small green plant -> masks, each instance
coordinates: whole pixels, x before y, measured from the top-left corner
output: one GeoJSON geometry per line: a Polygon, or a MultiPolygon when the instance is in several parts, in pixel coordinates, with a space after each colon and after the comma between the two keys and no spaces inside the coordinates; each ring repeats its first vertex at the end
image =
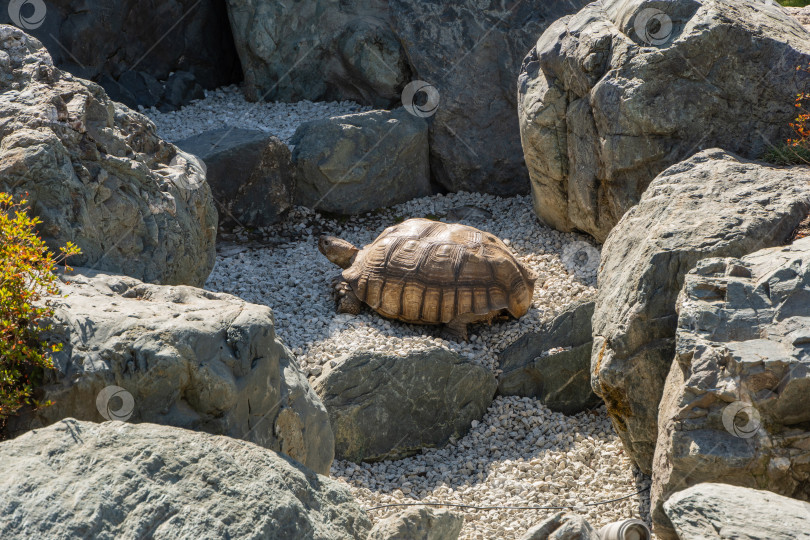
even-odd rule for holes
{"type": "MultiPolygon", "coordinates": [[[[810,92],[801,92],[796,95],[794,103],[797,111],[797,117],[789,124],[794,133],[794,137],[779,145],[765,152],[762,157],[764,161],[780,165],[810,164],[810,111],[807,105],[810,100],[810,92]]],[[[795,69],[800,73],[810,73],[810,65],[806,66],[799,66],[795,69]]]]}
{"type": "Polygon", "coordinates": [[[810,5],[810,0],[779,0],[780,4],[787,7],[802,7],[810,5]]]}
{"type": "Polygon", "coordinates": [[[36,226],[41,223],[39,219],[28,215],[25,199],[15,203],[11,195],[0,192],[0,431],[8,418],[26,404],[38,407],[50,405],[50,402],[39,403],[33,397],[33,388],[45,370],[53,368],[51,355],[61,349],[61,344],[48,346],[42,339],[41,333],[50,329],[46,321],[54,314],[49,301],[41,302],[43,296],[58,294],[57,278],[53,271],[56,265],[64,263],[67,258],[80,253],[80,249],[69,241],[57,257],[53,255],[36,232],[36,226]]]}
{"type": "Polygon", "coordinates": [[[788,165],[805,164],[810,163],[810,149],[804,148],[800,146],[795,146],[789,143],[783,143],[777,147],[773,147],[762,156],[763,161],[778,165],[788,165]]]}

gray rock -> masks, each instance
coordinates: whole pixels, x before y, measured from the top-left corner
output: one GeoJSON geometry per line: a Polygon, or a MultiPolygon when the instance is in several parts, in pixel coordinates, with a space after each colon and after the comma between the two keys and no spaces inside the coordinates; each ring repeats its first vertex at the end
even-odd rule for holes
{"type": "Polygon", "coordinates": [[[714,483],[704,483],[676,493],[665,503],[664,508],[675,525],[679,540],[810,540],[810,504],[765,491],[714,483]]]}
{"type": "MultiPolygon", "coordinates": [[[[166,80],[173,71],[190,71],[202,86],[211,89],[237,82],[241,79],[241,71],[229,24],[226,6],[221,0],[176,0],[146,3],[135,0],[121,0],[114,2],[103,0],[47,0],[45,17],[42,26],[27,31],[46,45],[58,67],[83,78],[97,80],[104,75],[117,80],[137,97],[137,91],[121,75],[128,70],[135,70],[160,80],[166,80]]],[[[14,24],[8,12],[12,10],[3,8],[0,12],[0,24],[14,24]]],[[[23,11],[32,7],[33,2],[15,4],[23,11]]]]}
{"type": "MultiPolygon", "coordinates": [[[[270,308],[246,303],[233,296],[183,286],[171,287],[144,284],[129,277],[100,274],[79,269],[77,274],[63,277],[62,293],[68,296],[52,299],[55,308],[54,327],[48,336],[49,342],[65,344],[62,351],[53,355],[55,371],[48,371],[41,392],[42,400],[52,400],[55,405],[28,412],[10,420],[7,428],[12,435],[44,426],[68,417],[99,422],[105,419],[98,409],[97,396],[106,386],[117,385],[130,393],[135,401],[130,421],[170,425],[243,439],[289,455],[317,472],[327,475],[334,455],[334,440],[326,410],[307,382],[296,361],[275,335],[270,308]]],[[[112,411],[121,408],[116,399],[112,411]]]]}
{"type": "Polygon", "coordinates": [[[293,460],[248,442],[159,425],[110,422],[98,424],[67,419],[51,426],[28,433],[16,439],[0,443],[0,462],[9,474],[0,474],[0,516],[0,536],[7,540],[89,538],[108,540],[116,538],[147,538],[181,540],[208,540],[234,538],[257,540],[308,538],[319,540],[352,540],[366,537],[372,524],[351,496],[345,484],[318,475],[293,460]]]}
{"type": "Polygon", "coordinates": [[[126,274],[148,282],[203,285],[215,262],[216,212],[200,161],[158,138],[154,124],[144,116],[112,102],[98,85],[76,78],[53,67],[52,60],[40,43],[12,26],[0,26],[0,190],[22,197],[26,192],[33,214],[43,221],[38,230],[50,249],[56,251],[68,241],[76,243],[83,252],[70,263],[126,274]]]}
{"type": "Polygon", "coordinates": [[[450,512],[451,511],[424,507],[411,507],[399,514],[380,520],[371,530],[368,540],[457,540],[464,522],[463,515],[450,512]]]}
{"type": "MultiPolygon", "coordinates": [[[[130,70],[122,73],[118,80],[118,84],[128,91],[132,93],[134,100],[132,103],[122,101],[127,105],[133,108],[140,106],[147,108],[153,107],[159,103],[164,95],[164,89],[162,84],[156,79],[147,73],[139,71],[134,71],[130,70]]],[[[116,102],[118,100],[111,96],[116,102]]]]}
{"type": "Polygon", "coordinates": [[[804,7],[785,7],[785,10],[799,21],[805,28],[810,30],[810,6],[806,6],[804,7]]]}
{"type": "Polygon", "coordinates": [[[245,95],[251,100],[287,101],[312,100],[352,100],[377,107],[388,107],[395,104],[403,87],[411,77],[408,62],[403,50],[390,28],[387,2],[383,0],[362,0],[351,2],[331,0],[226,0],[235,42],[244,73],[245,95]]]}
{"type": "Polygon", "coordinates": [[[559,512],[537,525],[528,530],[519,540],[600,540],[599,534],[584,518],[576,514],[566,514],[559,512]]]}
{"type": "Polygon", "coordinates": [[[132,108],[137,108],[138,101],[143,101],[136,97],[134,91],[131,91],[108,74],[102,74],[98,79],[98,83],[103,89],[109,99],[115,102],[120,103],[132,108]]]}
{"type": "Polygon", "coordinates": [[[519,80],[519,111],[521,136],[532,185],[536,214],[546,223],[564,232],[575,229],[587,232],[601,242],[626,211],[637,203],[651,180],[666,167],[685,159],[701,148],[719,147],[747,158],[755,158],[792,135],[789,124],[795,116],[794,99],[809,84],[808,75],[795,69],[810,64],[810,33],[773,0],[742,2],[735,0],[606,0],[590,4],[577,14],[560,19],[548,28],[524,61],[519,80]]]}
{"type": "Polygon", "coordinates": [[[463,359],[458,354],[443,348],[433,348],[400,355],[386,353],[358,352],[336,359],[334,367],[328,365],[313,385],[327,409],[335,435],[335,457],[357,462],[397,459],[418,453],[423,447],[439,447],[447,443],[451,437],[460,437],[468,430],[472,421],[481,418],[492,401],[497,384],[495,378],[486,368],[463,359]]]}
{"type": "Polygon", "coordinates": [[[430,137],[432,177],[450,191],[469,191],[509,195],[528,192],[529,181],[519,137],[515,83],[523,57],[546,27],[557,18],[574,12],[586,4],[588,0],[574,0],[566,2],[504,2],[497,0],[390,0],[393,27],[403,46],[414,69],[414,77],[433,85],[441,95],[438,110],[431,120],[430,137]]]}
{"type": "Polygon", "coordinates": [[[741,159],[718,149],[701,152],[661,173],[650,185],[638,205],[630,210],[613,230],[603,247],[593,325],[592,382],[595,392],[605,400],[610,417],[629,455],[645,473],[650,474],[657,431],[658,406],[674,354],[677,319],[675,304],[686,273],[702,259],[715,256],[741,256],[763,248],[782,244],[810,210],[810,168],[781,168],[741,159]]]}
{"type": "Polygon", "coordinates": [[[209,131],[176,143],[178,147],[202,159],[206,165],[207,179],[219,212],[220,223],[238,224],[251,227],[264,227],[279,221],[292,207],[295,184],[289,148],[277,138],[263,131],[229,128],[209,131]]]}
{"type": "Polygon", "coordinates": [[[423,120],[400,108],[394,111],[372,111],[304,123],[296,131],[291,141],[293,162],[297,176],[296,204],[337,214],[359,214],[431,194],[428,149],[427,125],[423,120]]]}
{"type": "Polygon", "coordinates": [[[557,317],[542,331],[524,335],[499,354],[499,365],[503,373],[500,377],[498,391],[502,395],[512,395],[537,398],[551,410],[571,415],[601,403],[592,390],[590,382],[590,362],[592,345],[591,320],[594,310],[594,302],[583,302],[571,307],[557,317]]]}
{"type": "MultiPolygon", "coordinates": [[[[676,538],[661,505],[671,494],[701,482],[718,482],[763,489],[806,500],[810,498],[810,346],[810,238],[804,238],[787,247],[766,249],[739,259],[704,259],[687,276],[678,301],[679,312],[675,359],[669,372],[659,412],[659,433],[653,468],[652,506],[657,535],[661,538],[676,538]]],[[[810,512],[808,516],[804,531],[810,531],[810,512]]]]}
{"type": "Polygon", "coordinates": [[[184,71],[176,71],[167,79],[162,100],[163,104],[160,108],[164,113],[178,108],[189,103],[194,100],[205,98],[204,90],[192,73],[184,71]]]}

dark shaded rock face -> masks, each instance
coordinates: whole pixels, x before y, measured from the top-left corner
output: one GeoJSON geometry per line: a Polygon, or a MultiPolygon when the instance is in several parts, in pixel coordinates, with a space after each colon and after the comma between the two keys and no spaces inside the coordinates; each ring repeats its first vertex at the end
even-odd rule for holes
{"type": "Polygon", "coordinates": [[[594,311],[594,302],[585,302],[573,306],[557,317],[542,331],[525,335],[504,350],[499,356],[499,365],[503,372],[500,378],[498,390],[501,395],[513,395],[537,398],[553,411],[568,414],[575,414],[599,403],[598,397],[593,393],[590,382],[590,361],[592,345],[591,330],[591,321],[594,311]]]}
{"type": "Polygon", "coordinates": [[[448,191],[471,191],[508,195],[528,192],[529,179],[520,142],[515,85],[523,58],[546,28],[558,18],[575,12],[586,4],[585,0],[528,2],[493,0],[390,0],[390,6],[394,29],[414,70],[414,77],[434,85],[440,95],[440,104],[432,120],[430,136],[432,175],[448,191]]]}
{"type": "Polygon", "coordinates": [[[264,227],[279,221],[292,206],[295,187],[295,181],[289,148],[279,139],[263,131],[232,128],[223,128],[205,132],[177,143],[178,147],[202,159],[206,166],[207,179],[219,212],[220,223],[228,226],[239,225],[245,227],[264,227]]]}
{"type": "Polygon", "coordinates": [[[360,0],[349,2],[342,0],[226,0],[236,45],[244,69],[246,97],[251,100],[290,101],[307,100],[352,100],[378,107],[387,107],[395,104],[403,87],[410,79],[410,70],[403,50],[390,28],[387,2],[383,0],[360,0]]]}
{"type": "MultiPolygon", "coordinates": [[[[57,66],[81,77],[101,82],[108,92],[115,94],[114,83],[118,83],[129,93],[137,97],[141,92],[141,83],[122,75],[130,71],[156,80],[167,81],[173,72],[188,72],[201,87],[211,89],[241,80],[241,68],[233,41],[224,0],[119,0],[115,1],[91,0],[44,0],[45,16],[39,27],[29,18],[29,28],[25,28],[26,18],[34,14],[33,1],[22,8],[21,28],[43,42],[57,66]]],[[[15,24],[4,4],[0,12],[0,23],[15,24]]],[[[139,104],[124,93],[123,98],[111,97],[132,107],[139,104]]]]}

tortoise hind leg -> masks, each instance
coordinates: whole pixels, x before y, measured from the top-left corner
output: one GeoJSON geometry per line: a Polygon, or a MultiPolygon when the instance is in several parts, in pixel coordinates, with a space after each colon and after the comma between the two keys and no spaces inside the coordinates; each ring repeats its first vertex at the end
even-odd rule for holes
{"type": "Polygon", "coordinates": [[[448,339],[459,342],[463,342],[468,341],[468,332],[467,325],[481,318],[470,314],[457,316],[445,325],[444,332],[448,339]]]}
{"type": "Polygon", "coordinates": [[[344,282],[341,285],[338,294],[337,313],[345,313],[355,315],[361,314],[362,308],[362,303],[348,284],[344,282]]]}

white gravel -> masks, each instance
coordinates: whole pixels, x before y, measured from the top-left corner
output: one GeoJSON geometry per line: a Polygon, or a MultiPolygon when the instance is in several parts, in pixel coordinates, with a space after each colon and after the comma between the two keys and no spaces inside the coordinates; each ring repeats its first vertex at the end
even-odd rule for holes
{"type": "MultiPolygon", "coordinates": [[[[373,214],[342,220],[328,218],[298,207],[280,228],[264,231],[264,246],[224,245],[206,288],[231,293],[253,302],[272,306],[278,332],[313,379],[325,363],[357,349],[407,351],[437,345],[447,347],[498,373],[497,354],[521,335],[536,330],[574,301],[593,296],[599,251],[581,236],[557,232],[540,224],[532,211],[530,197],[500,198],[482,194],[460,193],[414,200],[373,214]],[[361,246],[373,240],[386,227],[409,216],[441,218],[462,205],[484,210],[463,223],[482,228],[506,239],[518,258],[540,274],[529,313],[519,320],[471,327],[470,343],[442,340],[436,327],[408,325],[387,320],[368,310],[357,316],[337,314],[329,283],[341,271],[317,251],[317,238],[322,232],[339,236],[361,246]]],[[[335,461],[331,475],[347,482],[364,508],[400,502],[450,502],[475,505],[582,505],[633,493],[649,485],[649,480],[634,471],[603,409],[570,417],[551,412],[535,399],[499,397],[484,418],[461,440],[400,461],[358,465],[345,461],[335,461]]],[[[462,539],[514,538],[553,513],[552,511],[466,511],[462,539]]],[[[649,495],[645,493],[624,501],[580,510],[595,527],[631,516],[649,520],[649,495]]],[[[376,520],[401,511],[402,507],[369,513],[376,520]]]]}
{"type": "Polygon", "coordinates": [[[273,242],[273,247],[255,248],[231,256],[221,254],[207,284],[208,289],[234,294],[252,302],[270,306],[274,311],[277,331],[311,377],[320,374],[321,366],[343,354],[357,350],[398,351],[439,345],[450,348],[497,373],[497,354],[523,334],[537,329],[574,301],[591,296],[594,292],[595,272],[600,251],[576,235],[557,232],[540,224],[532,212],[530,197],[500,198],[484,194],[458,193],[417,199],[379,212],[346,220],[328,219],[304,208],[297,209],[279,230],[267,231],[267,241],[273,242]],[[470,342],[462,343],[442,339],[439,327],[409,325],[383,318],[369,310],[357,316],[336,313],[330,283],[341,271],[317,250],[317,238],[321,232],[345,238],[359,247],[369,243],[387,227],[407,217],[442,217],[452,209],[471,204],[490,213],[492,217],[460,222],[484,229],[506,240],[519,259],[538,273],[532,307],[522,319],[488,325],[475,325],[470,328],[470,342]]]}
{"type": "MultiPolygon", "coordinates": [[[[622,501],[596,506],[584,506],[635,493],[650,486],[649,479],[634,470],[607,418],[603,409],[567,417],[550,411],[537,401],[529,398],[498,397],[481,422],[474,422],[471,431],[459,441],[444,448],[426,450],[420,455],[401,460],[359,465],[337,460],[332,467],[332,476],[347,481],[353,494],[365,508],[396,503],[432,502],[489,506],[572,506],[595,527],[627,518],[640,518],[649,522],[649,497],[647,492],[622,501]]],[[[460,539],[514,538],[558,511],[554,510],[464,510],[447,508],[455,512],[463,512],[465,520],[460,539]]],[[[370,511],[371,519],[378,520],[403,511],[402,507],[370,511]]]]}
{"type": "MultiPolygon", "coordinates": [[[[355,349],[405,351],[436,345],[447,347],[498,373],[497,354],[521,335],[538,329],[573,302],[593,296],[600,252],[583,237],[551,230],[537,222],[529,197],[500,198],[481,194],[461,193],[423,198],[370,214],[346,219],[327,218],[305,208],[296,208],[281,225],[250,235],[220,236],[217,263],[205,287],[273,308],[278,334],[292,350],[311,379],[319,375],[324,364],[355,349]],[[414,326],[387,320],[368,310],[357,316],[336,314],[330,284],[340,271],[317,251],[317,237],[324,233],[339,236],[363,247],[387,227],[405,218],[420,217],[457,221],[461,206],[475,208],[459,221],[491,232],[507,241],[518,258],[539,274],[530,312],[519,320],[471,327],[469,343],[442,340],[438,327],[414,326]]],[[[463,439],[400,461],[358,465],[338,460],[333,464],[332,476],[345,481],[363,506],[423,501],[486,505],[578,506],[595,527],[627,517],[649,518],[649,494],[594,508],[581,505],[633,493],[649,485],[649,480],[634,471],[602,409],[569,417],[550,411],[534,399],[499,397],[463,439]]],[[[367,110],[353,103],[248,103],[234,86],[207,92],[207,98],[168,114],[147,110],[162,137],[174,142],[211,129],[234,126],[271,132],[287,143],[299,124],[305,121],[367,110]]],[[[553,513],[549,511],[466,511],[462,539],[515,538],[553,513]]],[[[374,520],[402,511],[395,508],[369,513],[374,520]]]]}
{"type": "Polygon", "coordinates": [[[364,111],[370,109],[353,102],[317,102],[303,101],[294,103],[272,102],[248,102],[237,87],[232,85],[214,90],[206,90],[206,98],[192,103],[176,111],[162,113],[155,108],[142,110],[157,126],[159,136],[173,143],[210,130],[230,127],[258,130],[271,133],[288,144],[298,126],[303,122],[364,111]]]}

